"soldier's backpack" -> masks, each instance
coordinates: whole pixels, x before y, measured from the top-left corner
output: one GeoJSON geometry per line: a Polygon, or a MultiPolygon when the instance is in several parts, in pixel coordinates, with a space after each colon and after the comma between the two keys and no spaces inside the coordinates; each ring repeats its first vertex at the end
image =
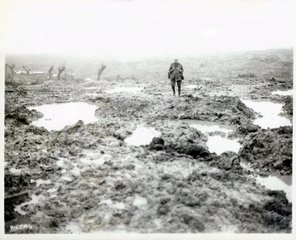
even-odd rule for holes
{"type": "Polygon", "coordinates": [[[174,64],[173,63],[172,68],[170,72],[170,79],[181,80],[183,80],[184,79],[182,69],[180,64],[174,64]]]}

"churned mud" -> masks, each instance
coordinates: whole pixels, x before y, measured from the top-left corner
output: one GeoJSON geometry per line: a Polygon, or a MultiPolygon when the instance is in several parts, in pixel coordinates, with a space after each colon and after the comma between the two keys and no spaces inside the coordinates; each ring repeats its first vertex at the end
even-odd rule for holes
{"type": "MultiPolygon", "coordinates": [[[[114,77],[102,78],[100,82],[90,79],[74,77],[70,80],[47,80],[46,73],[26,75],[18,74],[14,84],[6,83],[5,98],[5,233],[59,233],[124,232],[151,233],[156,232],[174,233],[217,232],[251,232],[256,233],[291,232],[292,204],[290,196],[292,167],[292,95],[279,92],[292,89],[292,77],[256,69],[256,78],[237,69],[228,79],[224,71],[215,76],[210,67],[199,67],[199,79],[187,78],[183,83],[183,93],[180,98],[172,96],[169,81],[156,73],[149,76],[162,78],[148,81],[144,78],[134,77],[119,81],[114,77]],[[264,102],[278,107],[275,113],[260,111],[253,102],[264,102]],[[28,229],[15,229],[10,226],[26,223],[33,227],[28,229]],[[277,189],[271,188],[277,180],[282,182],[277,189]]],[[[293,71],[286,65],[282,65],[282,72],[293,71]]],[[[194,68],[188,71],[194,76],[194,68]]]]}

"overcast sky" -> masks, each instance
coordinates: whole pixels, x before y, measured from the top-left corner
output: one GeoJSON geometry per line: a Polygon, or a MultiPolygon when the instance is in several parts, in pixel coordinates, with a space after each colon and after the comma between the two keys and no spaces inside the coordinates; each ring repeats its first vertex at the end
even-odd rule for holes
{"type": "Polygon", "coordinates": [[[158,0],[115,0],[111,1],[98,0],[5,0],[3,6],[4,30],[6,53],[25,53],[78,54],[108,56],[115,56],[123,58],[148,56],[152,56],[197,54],[203,52],[208,52],[292,47],[292,30],[293,1],[285,0],[216,0],[194,1],[182,0],[178,1],[158,0]]]}

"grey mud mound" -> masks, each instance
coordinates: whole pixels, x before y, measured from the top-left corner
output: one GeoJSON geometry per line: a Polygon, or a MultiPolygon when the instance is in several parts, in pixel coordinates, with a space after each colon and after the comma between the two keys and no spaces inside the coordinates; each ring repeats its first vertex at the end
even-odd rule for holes
{"type": "Polygon", "coordinates": [[[243,161],[250,163],[253,168],[258,169],[264,173],[279,175],[292,175],[292,127],[281,127],[277,129],[267,130],[261,130],[255,133],[251,133],[244,139],[243,146],[240,151],[240,156],[243,161]]]}

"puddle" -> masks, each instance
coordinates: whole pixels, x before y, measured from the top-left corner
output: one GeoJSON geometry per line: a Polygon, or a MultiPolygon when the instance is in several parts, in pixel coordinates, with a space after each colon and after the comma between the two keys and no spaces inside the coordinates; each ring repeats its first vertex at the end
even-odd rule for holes
{"type": "Polygon", "coordinates": [[[125,204],[121,202],[117,203],[116,202],[113,206],[118,209],[125,209],[125,204]]]}
{"type": "Polygon", "coordinates": [[[155,130],[154,128],[150,127],[144,127],[143,125],[139,125],[133,132],[131,136],[127,137],[124,141],[129,145],[137,146],[146,145],[150,143],[154,137],[159,137],[161,134],[161,132],[155,130]]]}
{"type": "Polygon", "coordinates": [[[226,125],[219,124],[207,121],[191,120],[184,120],[183,122],[187,123],[191,127],[196,129],[205,134],[213,132],[221,132],[227,134],[228,134],[234,131],[235,129],[226,125]]]}
{"type": "Polygon", "coordinates": [[[291,175],[285,176],[276,176],[278,177],[272,176],[260,176],[255,170],[251,168],[249,164],[243,163],[241,161],[240,165],[245,169],[253,173],[253,176],[255,176],[256,181],[261,185],[265,186],[267,189],[272,190],[283,190],[286,194],[286,196],[289,202],[292,202],[292,177],[291,175]]]}
{"type": "Polygon", "coordinates": [[[80,175],[80,171],[78,167],[74,167],[71,171],[71,174],[76,177],[79,177],[80,175]]]}
{"type": "Polygon", "coordinates": [[[70,177],[68,176],[63,176],[61,179],[65,181],[70,182],[74,180],[70,177]]]}
{"type": "Polygon", "coordinates": [[[184,88],[191,89],[195,89],[199,87],[196,85],[185,85],[184,88]]]}
{"type": "Polygon", "coordinates": [[[110,199],[106,199],[108,200],[103,200],[99,203],[101,204],[112,205],[112,200],[110,199]]]}
{"type": "Polygon", "coordinates": [[[59,189],[57,188],[50,188],[52,189],[48,189],[47,192],[49,193],[53,193],[57,191],[59,189]]]}
{"type": "Polygon", "coordinates": [[[207,121],[189,120],[182,121],[190,125],[190,127],[194,128],[198,130],[208,136],[208,138],[207,145],[210,152],[213,152],[219,155],[227,151],[232,151],[238,153],[239,150],[241,146],[237,139],[231,139],[227,138],[227,135],[236,130],[232,127],[207,121]],[[219,135],[208,135],[211,133],[222,133],[226,135],[226,137],[223,137],[219,135]]]}
{"type": "Polygon", "coordinates": [[[66,231],[72,233],[81,233],[82,231],[82,230],[78,222],[69,222],[65,228],[66,231]]]}
{"type": "Polygon", "coordinates": [[[67,125],[72,125],[76,123],[81,119],[84,123],[84,124],[96,122],[98,120],[95,116],[95,111],[97,108],[97,106],[82,102],[72,102],[70,103],[63,103],[44,105],[39,106],[29,107],[30,110],[34,109],[42,113],[44,116],[36,121],[32,122],[33,125],[40,127],[44,127],[48,130],[61,130],[67,125]]]}
{"type": "Polygon", "coordinates": [[[268,189],[273,190],[283,190],[286,194],[286,196],[289,202],[292,202],[292,176],[283,176],[277,177],[271,176],[265,177],[257,176],[256,179],[256,181],[260,184],[264,186],[268,189]]]}
{"type": "Polygon", "coordinates": [[[255,121],[254,119],[254,124],[258,125],[262,128],[266,129],[269,128],[277,128],[283,126],[290,126],[292,125],[289,119],[286,118],[279,115],[282,111],[283,104],[264,101],[244,100],[241,101],[248,107],[252,109],[256,112],[262,115],[262,117],[258,117],[255,121]]]}
{"type": "Polygon", "coordinates": [[[289,89],[291,90],[282,91],[278,90],[279,91],[273,91],[272,94],[274,95],[289,96],[293,96],[293,89],[289,89]]]}
{"type": "Polygon", "coordinates": [[[116,87],[113,89],[104,91],[107,93],[116,93],[123,92],[134,93],[142,91],[145,88],[143,87],[116,87]]]}
{"type": "Polygon", "coordinates": [[[210,152],[213,152],[217,154],[218,155],[222,154],[223,152],[230,151],[237,153],[238,153],[239,150],[241,146],[237,139],[229,139],[224,137],[218,136],[208,136],[207,146],[208,146],[210,152]]]}
{"type": "Polygon", "coordinates": [[[11,174],[16,175],[20,175],[21,174],[21,170],[20,169],[10,168],[9,171],[11,174]]]}
{"type": "Polygon", "coordinates": [[[14,72],[16,72],[16,74],[25,74],[26,72],[22,70],[18,70],[14,72]]]}
{"type": "Polygon", "coordinates": [[[22,203],[19,205],[15,206],[14,211],[20,214],[21,215],[25,215],[28,213],[24,211],[23,212],[22,207],[32,204],[37,204],[42,197],[43,199],[43,196],[41,195],[32,195],[31,197],[32,199],[30,201],[22,203]]]}
{"type": "Polygon", "coordinates": [[[197,91],[201,89],[203,87],[199,85],[186,85],[182,88],[188,89],[197,90],[197,91]]]}
{"type": "Polygon", "coordinates": [[[86,78],[85,81],[95,81],[95,79],[91,78],[86,78]]]}
{"type": "Polygon", "coordinates": [[[141,197],[141,196],[136,195],[136,196],[133,202],[133,205],[139,207],[145,206],[147,203],[147,202],[146,198],[141,197]]]}
{"type": "Polygon", "coordinates": [[[63,159],[59,159],[61,160],[56,161],[56,165],[59,167],[63,167],[65,162],[65,160],[63,159]]]}

